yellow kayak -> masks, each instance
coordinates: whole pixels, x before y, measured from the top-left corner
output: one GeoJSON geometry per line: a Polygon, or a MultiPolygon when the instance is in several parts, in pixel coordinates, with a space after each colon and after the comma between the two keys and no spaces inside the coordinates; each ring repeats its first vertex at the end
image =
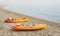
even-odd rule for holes
{"type": "Polygon", "coordinates": [[[17,22],[24,22],[28,21],[29,18],[8,18],[4,21],[7,22],[14,22],[12,23],[17,22]]]}
{"type": "Polygon", "coordinates": [[[30,30],[38,30],[45,29],[46,28],[46,24],[37,24],[39,25],[31,26],[24,26],[20,25],[12,26],[11,30],[19,31],[20,30],[26,31],[27,29],[27,31],[30,30]]]}

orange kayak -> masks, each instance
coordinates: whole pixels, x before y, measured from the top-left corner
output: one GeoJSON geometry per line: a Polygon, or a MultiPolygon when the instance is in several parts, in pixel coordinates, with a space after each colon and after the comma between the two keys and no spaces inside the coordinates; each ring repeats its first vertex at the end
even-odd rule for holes
{"type": "Polygon", "coordinates": [[[11,30],[17,31],[22,30],[20,31],[24,31],[28,30],[26,31],[31,30],[38,30],[46,28],[46,24],[37,24],[39,25],[31,26],[24,26],[20,25],[12,26],[11,30]]]}
{"type": "Polygon", "coordinates": [[[4,21],[6,22],[14,23],[17,22],[24,22],[28,21],[28,18],[15,18],[11,19],[13,18],[9,18],[4,21]]]}

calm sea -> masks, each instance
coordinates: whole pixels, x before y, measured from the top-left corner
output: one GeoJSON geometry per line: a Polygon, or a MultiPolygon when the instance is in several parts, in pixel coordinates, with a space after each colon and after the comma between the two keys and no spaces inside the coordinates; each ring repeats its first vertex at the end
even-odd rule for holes
{"type": "Polygon", "coordinates": [[[28,7],[25,7],[21,6],[23,7],[19,6],[8,6],[6,7],[5,8],[5,9],[17,12],[18,13],[27,14],[25,15],[33,16],[38,18],[51,20],[53,21],[60,22],[60,8],[58,7],[33,7],[35,6],[31,7],[32,6],[28,7]]]}

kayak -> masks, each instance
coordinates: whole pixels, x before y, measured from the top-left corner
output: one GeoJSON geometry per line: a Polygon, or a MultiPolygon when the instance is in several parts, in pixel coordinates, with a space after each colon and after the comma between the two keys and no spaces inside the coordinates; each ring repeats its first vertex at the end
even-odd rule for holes
{"type": "Polygon", "coordinates": [[[12,26],[11,30],[16,31],[26,31],[37,30],[45,29],[46,28],[46,24],[37,24],[39,25],[31,26],[26,26],[18,25],[12,26]]]}
{"type": "Polygon", "coordinates": [[[13,23],[20,22],[27,22],[28,20],[28,18],[8,18],[4,21],[7,22],[13,23]]]}

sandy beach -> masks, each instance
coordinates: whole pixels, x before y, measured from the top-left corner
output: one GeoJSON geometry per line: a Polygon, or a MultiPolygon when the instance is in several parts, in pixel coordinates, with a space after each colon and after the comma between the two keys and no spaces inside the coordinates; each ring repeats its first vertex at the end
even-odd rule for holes
{"type": "Polygon", "coordinates": [[[0,36],[60,36],[60,23],[52,22],[48,20],[45,20],[33,17],[22,14],[12,12],[7,10],[1,9],[0,10],[0,36]],[[18,18],[24,17],[28,17],[29,19],[29,21],[27,22],[23,22],[25,23],[20,22],[20,24],[25,25],[29,24],[28,25],[36,24],[43,23],[47,24],[46,29],[35,31],[12,31],[10,30],[13,25],[16,25],[16,23],[7,23],[3,21],[7,18],[9,17],[18,18]]]}

